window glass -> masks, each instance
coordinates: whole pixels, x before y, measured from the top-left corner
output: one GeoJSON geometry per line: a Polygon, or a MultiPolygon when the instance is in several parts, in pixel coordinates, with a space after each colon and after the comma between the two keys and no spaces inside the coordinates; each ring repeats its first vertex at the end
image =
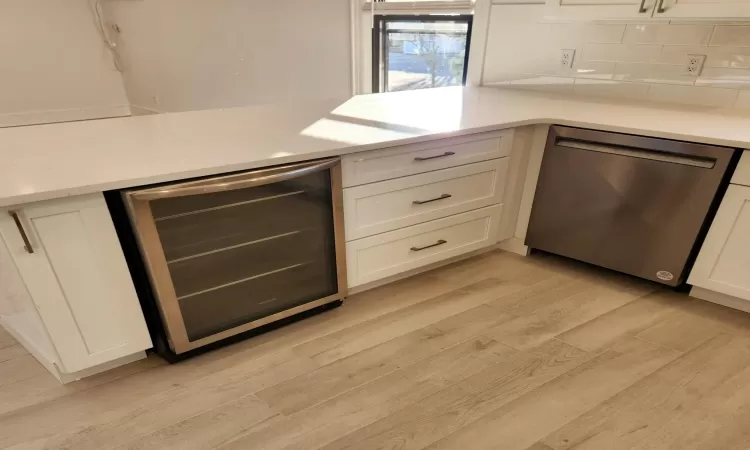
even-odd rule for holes
{"type": "Polygon", "coordinates": [[[439,20],[427,18],[412,20],[393,19],[383,18],[380,30],[381,36],[378,45],[381,59],[377,76],[377,91],[397,91],[456,85],[464,84],[465,77],[465,64],[468,48],[469,19],[453,20],[439,20]]]}

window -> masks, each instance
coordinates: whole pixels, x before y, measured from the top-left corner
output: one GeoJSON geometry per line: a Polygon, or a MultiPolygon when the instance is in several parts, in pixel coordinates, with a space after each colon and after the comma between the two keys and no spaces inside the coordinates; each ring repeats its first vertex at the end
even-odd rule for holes
{"type": "Polygon", "coordinates": [[[373,20],[372,52],[373,56],[372,72],[373,92],[388,92],[465,84],[467,63],[469,54],[472,19],[472,15],[376,15],[373,20]]]}

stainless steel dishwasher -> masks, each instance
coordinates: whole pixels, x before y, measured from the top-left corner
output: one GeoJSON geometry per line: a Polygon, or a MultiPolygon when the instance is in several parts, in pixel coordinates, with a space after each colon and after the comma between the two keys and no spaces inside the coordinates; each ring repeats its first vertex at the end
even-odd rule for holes
{"type": "Polygon", "coordinates": [[[735,167],[738,154],[735,149],[660,139],[557,126],[552,126],[548,136],[533,204],[526,240],[527,246],[611,269],[672,286],[678,286],[686,277],[706,228],[713,216],[719,194],[727,186],[729,168],[735,167]]]}

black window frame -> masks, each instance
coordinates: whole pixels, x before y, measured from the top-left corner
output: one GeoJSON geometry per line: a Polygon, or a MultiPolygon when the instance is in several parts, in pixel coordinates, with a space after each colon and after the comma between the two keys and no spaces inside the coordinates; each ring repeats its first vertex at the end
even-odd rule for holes
{"type": "Polygon", "coordinates": [[[471,46],[471,40],[473,21],[473,14],[443,15],[420,14],[378,14],[373,17],[372,40],[372,93],[388,92],[385,88],[388,82],[387,59],[388,52],[381,49],[388,49],[388,31],[385,26],[389,22],[463,22],[467,23],[467,31],[463,70],[462,85],[466,85],[469,58],[471,46]]]}

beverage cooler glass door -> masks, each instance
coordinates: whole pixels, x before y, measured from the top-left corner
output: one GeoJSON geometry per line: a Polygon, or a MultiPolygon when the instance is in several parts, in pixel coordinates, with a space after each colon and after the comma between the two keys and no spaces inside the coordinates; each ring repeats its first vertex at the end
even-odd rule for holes
{"type": "Polygon", "coordinates": [[[130,191],[123,193],[148,271],[172,350],[181,353],[342,298],[346,295],[340,159],[328,159],[130,191]]]}

